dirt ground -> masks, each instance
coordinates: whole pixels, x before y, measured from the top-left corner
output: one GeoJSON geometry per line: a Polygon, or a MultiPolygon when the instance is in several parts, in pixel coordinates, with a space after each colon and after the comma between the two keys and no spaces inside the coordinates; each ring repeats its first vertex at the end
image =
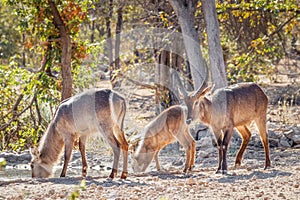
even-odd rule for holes
{"type": "MultiPolygon", "coordinates": [[[[264,155],[262,147],[252,147],[246,150],[241,169],[229,168],[229,174],[225,175],[215,174],[217,163],[217,156],[216,151],[213,155],[198,162],[192,172],[186,174],[182,173],[183,164],[175,164],[179,161],[184,161],[184,152],[167,152],[163,153],[158,157],[164,169],[162,172],[157,172],[153,162],[150,166],[148,172],[140,174],[135,174],[129,170],[129,176],[125,181],[118,178],[112,180],[108,178],[109,170],[102,172],[100,176],[95,175],[89,176],[84,179],[77,175],[70,175],[65,178],[35,179],[25,178],[0,180],[0,199],[97,199],[205,199],[291,199],[300,200],[300,148],[272,148],[270,153],[272,165],[270,169],[264,170],[264,155]]],[[[279,102],[292,102],[288,100],[292,90],[296,94],[300,87],[299,79],[287,81],[287,77],[283,77],[284,83],[281,79],[274,83],[268,83],[268,81],[264,81],[263,86],[270,99],[270,105],[268,117],[269,121],[278,125],[276,131],[285,128],[287,123],[290,126],[299,126],[300,117],[299,108],[300,104],[296,102],[292,105],[285,106],[279,102]]],[[[132,106],[129,115],[132,118],[143,115],[144,119],[153,117],[151,113],[135,112],[132,106]]],[[[235,154],[230,154],[228,158],[229,166],[233,166],[234,158],[235,154]]],[[[111,155],[106,162],[107,166],[111,166],[111,155]]],[[[136,98],[140,98],[139,94],[136,98]]],[[[101,161],[101,154],[99,158],[101,161]]]]}
{"type": "MultiPolygon", "coordinates": [[[[215,164],[207,167],[198,167],[197,164],[193,172],[183,175],[181,167],[170,167],[164,172],[156,172],[154,169],[149,172],[142,174],[136,174],[130,173],[126,181],[118,178],[112,180],[107,178],[108,172],[107,175],[88,177],[85,179],[75,176],[64,178],[38,179],[33,179],[27,178],[0,182],[0,199],[69,199],[72,197],[78,197],[78,199],[203,199],[275,199],[300,199],[300,190],[299,186],[300,182],[300,149],[287,149],[285,150],[274,150],[271,152],[272,168],[267,170],[263,170],[263,156],[258,160],[254,159],[250,162],[244,160],[244,164],[241,169],[229,168],[229,175],[215,174],[215,164]]],[[[162,166],[166,166],[172,155],[168,155],[164,154],[160,159],[162,166]]],[[[233,156],[228,159],[233,161],[233,156]]]]}

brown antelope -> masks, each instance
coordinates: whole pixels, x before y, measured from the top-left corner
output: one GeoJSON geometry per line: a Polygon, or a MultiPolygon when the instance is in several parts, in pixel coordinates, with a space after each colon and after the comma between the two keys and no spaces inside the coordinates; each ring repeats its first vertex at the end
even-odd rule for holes
{"type": "Polygon", "coordinates": [[[167,109],[161,113],[152,121],[146,126],[139,138],[134,141],[130,142],[130,147],[133,151],[133,162],[132,167],[135,172],[144,172],[154,158],[156,163],[156,167],[159,172],[160,166],[158,160],[158,155],[161,149],[167,145],[172,143],[178,140],[181,145],[185,148],[186,154],[186,159],[185,166],[183,171],[191,170],[194,164],[195,158],[195,152],[196,150],[195,141],[191,135],[188,127],[185,122],[186,120],[186,108],[182,106],[176,105],[167,109]]]}
{"type": "Polygon", "coordinates": [[[31,163],[32,177],[48,178],[52,176],[53,167],[59,158],[64,146],[64,165],[60,176],[65,178],[68,164],[70,160],[75,139],[79,137],[79,147],[82,158],[82,176],[86,176],[87,172],[87,164],[85,152],[85,146],[87,137],[93,134],[101,132],[106,140],[113,149],[114,156],[113,167],[109,178],[114,178],[117,173],[118,165],[120,154],[120,147],[123,152],[123,170],[121,178],[125,179],[127,176],[128,144],[125,138],[123,130],[123,124],[126,111],[126,106],[124,98],[117,93],[108,89],[92,89],[72,97],[62,102],[58,108],[53,119],[49,125],[39,144],[39,148],[35,148],[31,149],[32,159],[31,163]]]}
{"type": "Polygon", "coordinates": [[[236,167],[240,166],[244,152],[251,137],[251,133],[247,127],[252,121],[254,121],[258,129],[265,153],[265,169],[271,166],[269,154],[269,149],[268,136],[266,124],[267,120],[266,115],[267,114],[268,98],[261,88],[256,83],[242,83],[219,89],[214,92],[209,99],[205,96],[213,87],[207,87],[203,89],[203,86],[198,89],[194,94],[185,96],[185,102],[188,108],[188,112],[187,123],[190,123],[194,119],[198,119],[209,126],[214,134],[219,150],[219,165],[217,171],[219,174],[221,169],[223,174],[227,174],[227,161],[226,156],[229,143],[232,136],[234,126],[238,131],[242,138],[242,143],[236,157],[235,164],[236,167]]]}

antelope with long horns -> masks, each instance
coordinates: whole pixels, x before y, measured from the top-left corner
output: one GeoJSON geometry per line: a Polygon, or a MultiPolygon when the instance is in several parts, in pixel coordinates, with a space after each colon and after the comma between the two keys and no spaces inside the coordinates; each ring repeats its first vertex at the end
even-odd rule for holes
{"type": "Polygon", "coordinates": [[[219,150],[219,163],[217,173],[227,174],[227,151],[233,132],[233,128],[237,129],[242,138],[242,143],[235,159],[235,167],[240,167],[244,152],[250,140],[251,134],[247,126],[254,121],[259,131],[259,133],[265,152],[265,169],[271,166],[269,151],[269,147],[267,127],[267,114],[268,98],[261,88],[256,83],[241,83],[218,89],[209,97],[205,96],[213,89],[213,86],[205,87],[205,83],[195,92],[191,94],[187,94],[179,79],[180,90],[184,97],[184,101],[188,108],[187,124],[196,119],[200,119],[205,124],[209,125],[215,137],[219,150]]]}

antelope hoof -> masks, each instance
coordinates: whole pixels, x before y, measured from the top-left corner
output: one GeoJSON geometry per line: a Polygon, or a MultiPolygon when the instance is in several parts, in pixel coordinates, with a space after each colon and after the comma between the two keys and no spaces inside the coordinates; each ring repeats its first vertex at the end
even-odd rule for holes
{"type": "Polygon", "coordinates": [[[121,177],[121,179],[126,179],[128,175],[128,172],[122,172],[121,177]]]}
{"type": "Polygon", "coordinates": [[[85,177],[86,177],[87,173],[87,167],[83,167],[82,172],[82,176],[85,177]]]}
{"type": "Polygon", "coordinates": [[[216,174],[220,174],[221,172],[219,168],[215,173],[216,174]]]}
{"type": "Polygon", "coordinates": [[[241,167],[241,163],[235,163],[235,164],[234,168],[237,169],[241,167]]]}
{"type": "Polygon", "coordinates": [[[117,170],[115,169],[113,169],[109,177],[109,178],[113,179],[117,174],[117,170]]]}
{"type": "Polygon", "coordinates": [[[227,170],[222,170],[222,174],[225,175],[227,175],[227,170]]]}
{"type": "Polygon", "coordinates": [[[193,164],[191,167],[190,165],[189,171],[192,171],[195,166],[193,164]]]}
{"type": "Polygon", "coordinates": [[[265,165],[264,170],[270,169],[272,167],[270,166],[266,166],[265,165]]]}

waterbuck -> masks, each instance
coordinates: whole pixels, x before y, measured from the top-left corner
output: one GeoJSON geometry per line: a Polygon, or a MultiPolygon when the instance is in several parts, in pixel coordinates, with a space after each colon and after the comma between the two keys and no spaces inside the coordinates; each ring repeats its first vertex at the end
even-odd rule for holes
{"type": "Polygon", "coordinates": [[[161,113],[152,121],[145,127],[140,136],[137,140],[130,142],[130,147],[133,151],[133,162],[132,167],[135,172],[144,172],[154,158],[156,163],[156,167],[159,172],[160,166],[158,160],[158,155],[161,149],[167,145],[172,143],[178,140],[181,145],[185,148],[186,155],[186,159],[185,166],[183,172],[188,172],[186,171],[191,170],[194,164],[196,148],[195,141],[191,135],[188,127],[185,122],[186,120],[186,108],[182,106],[176,105],[172,106],[161,113]]]}
{"type": "Polygon", "coordinates": [[[235,164],[236,167],[240,166],[244,152],[251,137],[251,133],[247,127],[252,121],[254,121],[258,129],[265,153],[265,169],[271,166],[269,154],[269,148],[267,128],[266,124],[267,120],[266,115],[267,114],[268,98],[261,88],[256,83],[241,83],[216,90],[209,99],[206,95],[212,88],[212,86],[197,90],[193,95],[194,96],[186,97],[191,101],[187,103],[189,108],[188,111],[187,123],[190,123],[194,119],[198,119],[209,126],[214,134],[219,150],[219,163],[217,171],[219,174],[221,169],[223,174],[227,174],[227,161],[226,156],[229,143],[232,136],[234,126],[238,131],[242,138],[242,143],[236,157],[235,164]]]}
{"type": "Polygon", "coordinates": [[[126,106],[124,98],[117,93],[108,89],[92,89],[72,97],[62,102],[58,108],[53,119],[49,125],[39,144],[39,147],[31,149],[32,159],[31,163],[32,177],[48,178],[52,176],[53,167],[59,158],[64,146],[64,165],[60,176],[65,177],[69,161],[70,161],[75,139],[79,137],[79,147],[82,158],[82,176],[86,176],[87,172],[87,164],[85,152],[85,146],[87,137],[93,134],[101,132],[108,143],[113,148],[114,158],[112,170],[109,178],[114,178],[117,173],[118,165],[120,154],[120,148],[123,152],[123,170],[121,178],[125,179],[127,176],[128,144],[123,131],[123,124],[126,111],[126,106]]]}

